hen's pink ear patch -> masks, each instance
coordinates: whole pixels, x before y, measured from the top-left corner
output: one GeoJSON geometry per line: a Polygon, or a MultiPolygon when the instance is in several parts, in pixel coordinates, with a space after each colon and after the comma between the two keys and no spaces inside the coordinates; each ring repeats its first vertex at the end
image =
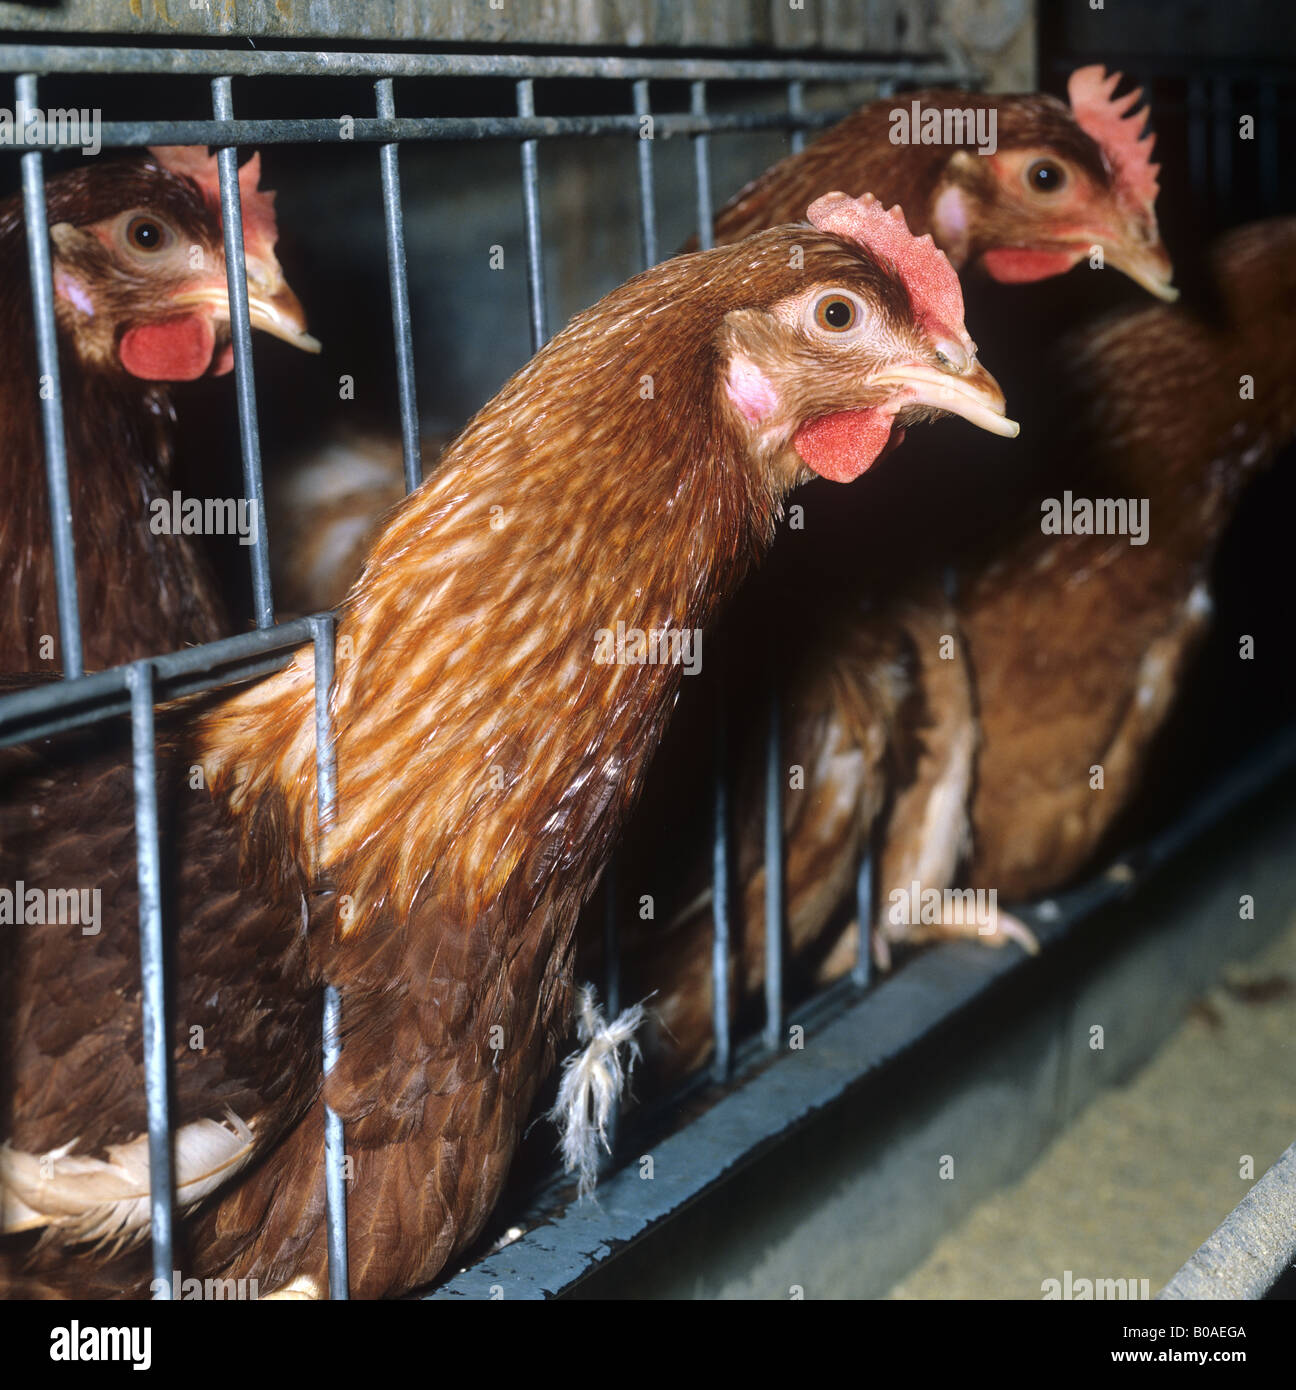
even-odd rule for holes
{"type": "Polygon", "coordinates": [[[731,359],[726,381],[726,392],[730,400],[748,422],[757,422],[772,412],[778,403],[777,391],[768,379],[750,359],[741,354],[737,354],[731,359]]]}
{"type": "Polygon", "coordinates": [[[958,277],[948,259],[927,234],[914,238],[898,205],[888,210],[868,192],[857,199],[838,191],[821,196],[807,209],[807,218],[814,226],[853,241],[876,258],[893,263],[907,289],[914,312],[924,325],[964,338],[962,293],[958,277]]]}
{"type": "Polygon", "coordinates": [[[126,370],[137,378],[153,381],[193,380],[203,375],[211,363],[215,340],[214,330],[208,317],[191,313],[182,317],[133,327],[124,334],[119,347],[119,357],[126,370]]]}
{"type": "Polygon", "coordinates": [[[847,411],[821,417],[802,426],[794,437],[794,446],[801,459],[818,474],[833,482],[849,482],[860,476],[885,450],[892,434],[893,414],[879,408],[847,411]]]}
{"type": "MultiPolygon", "coordinates": [[[[266,257],[277,241],[277,221],[274,209],[275,193],[259,189],[261,167],[259,150],[239,170],[238,178],[246,249],[266,257]]],[[[150,153],[160,166],[179,176],[188,178],[197,184],[206,199],[219,214],[220,198],[218,160],[202,147],[178,146],[150,147],[150,153]]]]}
{"type": "Polygon", "coordinates": [[[1118,188],[1150,215],[1159,191],[1159,166],[1150,160],[1156,137],[1150,132],[1143,134],[1148,114],[1146,106],[1134,111],[1144,93],[1140,87],[1118,100],[1112,95],[1122,79],[1120,71],[1108,76],[1101,65],[1092,65],[1073,71],[1068,83],[1068,96],[1077,124],[1100,147],[1118,188]]]}

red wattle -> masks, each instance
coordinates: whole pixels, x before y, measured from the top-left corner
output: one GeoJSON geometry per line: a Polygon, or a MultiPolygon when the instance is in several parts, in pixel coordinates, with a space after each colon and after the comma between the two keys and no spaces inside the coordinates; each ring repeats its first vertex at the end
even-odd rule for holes
{"type": "Polygon", "coordinates": [[[825,478],[837,482],[849,482],[861,475],[883,452],[891,437],[893,416],[877,407],[862,410],[842,412],[812,420],[798,430],[793,441],[797,453],[808,466],[825,478]]]}
{"type": "Polygon", "coordinates": [[[124,335],[119,346],[119,358],[126,370],[138,378],[154,381],[193,380],[203,375],[211,363],[215,340],[214,332],[209,318],[194,314],[131,328],[124,335]]]}
{"type": "Polygon", "coordinates": [[[1020,248],[996,248],[986,251],[982,258],[986,270],[992,278],[1003,283],[1023,283],[1036,281],[1065,273],[1079,258],[1080,253],[1038,251],[1020,248]]]}

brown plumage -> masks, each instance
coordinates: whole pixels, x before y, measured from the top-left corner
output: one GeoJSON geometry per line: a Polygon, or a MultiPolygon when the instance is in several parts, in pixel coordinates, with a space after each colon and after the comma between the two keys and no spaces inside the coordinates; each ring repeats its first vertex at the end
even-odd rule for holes
{"type": "MultiPolygon", "coordinates": [[[[897,924],[888,919],[889,893],[914,881],[940,888],[956,882],[996,891],[1009,904],[1057,890],[1090,866],[1106,835],[1137,791],[1156,737],[1174,706],[1210,621],[1210,573],[1215,550],[1245,487],[1295,433],[1296,221],[1274,219],[1223,237],[1213,256],[1216,301],[1203,312],[1177,307],[1132,308],[1075,331],[1056,346],[1046,366],[1059,391],[1031,495],[1016,501],[993,534],[961,552],[958,602],[901,582],[901,598],[852,618],[840,597],[828,615],[796,616],[792,603],[769,630],[778,635],[780,684],[800,694],[784,703],[785,763],[797,763],[817,719],[830,727],[878,685],[877,666],[854,666],[859,643],[906,611],[912,642],[902,719],[887,704],[839,755],[873,770],[858,807],[866,821],[882,807],[874,952],[885,964],[893,947],[958,933],[958,924],[897,924]],[[1132,546],[1126,536],[1044,533],[1040,501],[1070,489],[1077,497],[1147,499],[1149,543],[1132,546]],[[816,646],[813,636],[835,620],[836,639],[816,646]],[[1255,377],[1255,400],[1239,396],[1242,375],[1255,377]],[[1104,768],[1103,790],[1090,785],[1094,765],[1104,768]],[[945,635],[953,638],[950,661],[938,655],[945,635]],[[877,755],[884,734],[892,756],[877,755]]],[[[855,958],[856,924],[843,929],[843,894],[818,904],[814,887],[851,882],[862,838],[858,824],[809,816],[802,806],[832,806],[857,783],[807,762],[806,789],[784,793],[788,892],[786,942],[793,985],[839,979],[855,958]]],[[[629,921],[624,991],[632,999],[657,990],[652,1006],[661,1016],[638,1091],[642,1098],[705,1061],[711,1045],[711,922],[705,898],[662,939],[672,950],[653,951],[646,931],[629,921]]],[[[763,981],[764,906],[759,782],[751,778],[734,792],[749,813],[736,824],[739,894],[733,905],[735,1016],[743,1006],[758,1019],[763,981]]],[[[690,804],[677,783],[683,766],[669,740],[652,771],[641,814],[628,833],[622,898],[634,905],[642,864],[663,853],[661,806],[690,804]]],[[[764,764],[758,728],[746,751],[758,769],[764,764]]],[[[694,849],[689,862],[699,883],[707,871],[694,849]]],[[[587,972],[598,979],[599,957],[592,951],[587,972]]],[[[750,591],[735,604],[734,620],[746,609],[750,591]]]]}
{"type": "MultiPolygon", "coordinates": [[[[230,626],[208,568],[193,538],[152,530],[152,501],[171,497],[175,415],[166,382],[226,371],[231,367],[225,265],[214,159],[190,149],[164,148],[138,159],[90,165],[56,176],[46,184],[70,490],[85,663],[94,669],[226,635],[230,626]]],[[[61,668],[35,348],[21,196],[0,203],[0,324],[0,497],[0,588],[0,671],[48,671],[61,668]]],[[[304,334],[301,307],[284,281],[273,250],[276,232],[270,194],[256,192],[259,164],[256,156],[240,172],[253,323],[303,346],[317,346],[304,334]]]]}
{"type": "MultiPolygon", "coordinates": [[[[1127,109],[1128,97],[1108,101],[1111,81],[1093,67],[1072,76],[1072,97],[1082,112],[1044,94],[990,94],[943,90],[904,93],[866,106],[748,184],[717,213],[714,226],[716,244],[728,244],[781,223],[798,221],[811,201],[832,189],[871,193],[889,205],[901,205],[911,231],[930,234],[957,269],[986,269],[991,279],[1018,281],[1060,275],[1101,245],[1106,262],[1161,297],[1172,298],[1169,257],[1161,243],[1149,191],[1156,178],[1147,141],[1135,142],[1145,112],[1127,109]],[[966,146],[891,143],[892,112],[916,101],[927,111],[970,110],[995,113],[997,151],[985,158],[966,146]],[[1032,187],[1026,175],[1041,162],[1057,173],[1047,192],[1032,187]]],[[[377,519],[403,494],[400,442],[396,436],[335,440],[293,462],[275,484],[270,500],[276,544],[276,589],[290,609],[308,613],[335,605],[355,579],[377,519]]],[[[993,345],[996,360],[1014,343],[1010,337],[993,345]]]]}
{"type": "Polygon", "coordinates": [[[1017,900],[1055,889],[1085,867],[1108,827],[1137,790],[1153,739],[1181,691],[1183,676],[1209,625],[1211,561],[1243,490],[1296,430],[1296,219],[1275,219],[1232,231],[1215,247],[1211,263],[1218,302],[1202,314],[1164,307],[1125,312],[1080,331],[1059,347],[1059,434],[1050,444],[1049,477],[1015,519],[1009,534],[973,570],[958,601],[979,700],[982,742],[973,811],[974,845],[968,880],[1017,900]],[[1077,498],[1147,499],[1148,543],[1134,546],[1125,535],[1044,534],[1040,499],[1059,498],[1069,488],[1077,498]],[[1093,765],[1104,767],[1104,790],[1090,788],[1093,765]],[[1254,377],[1254,399],[1242,398],[1242,376],[1254,377]]]}
{"type": "MultiPolygon", "coordinates": [[[[227,882],[225,910],[271,966],[235,987],[255,994],[254,1017],[297,1000],[306,981],[336,983],[342,996],[343,1052],[324,1093],[345,1121],[354,1174],[347,1200],[352,1288],[360,1296],[397,1292],[429,1278],[481,1228],[501,1185],[522,1123],[568,1021],[575,922],[634,800],[679,688],[680,666],[595,659],[609,628],[702,628],[769,543],[784,494],[817,467],[847,477],[868,467],[889,433],[946,408],[1003,433],[1002,396],[970,352],[955,279],[941,257],[878,207],[837,196],[810,209],[819,227],[778,228],[737,246],[677,259],[638,277],[580,316],[512,379],[448,450],[438,471],[389,521],[340,617],[333,711],[338,761],[338,816],[317,839],[311,654],[178,727],[174,770],[201,766],[207,790],[175,792],[179,835],[196,816],[193,858],[176,858],[177,897],[227,882]],[[912,267],[906,279],[890,263],[900,253],[912,267]]],[[[218,1121],[235,1092],[254,1137],[254,1162],[196,1220],[189,1237],[195,1273],[256,1278],[263,1294],[291,1282],[318,1292],[324,1282],[323,1185],[316,1015],[293,1046],[254,1048],[217,1068],[205,1118],[218,1121]]],[[[55,1049],[138,1049],[136,1014],[121,997],[99,994],[94,970],[48,1024],[55,1049]]],[[[43,1056],[15,1078],[14,1148],[67,1143],[88,1130],[80,1095],[53,1097],[38,1079],[66,1062],[43,1056]]],[[[12,1273],[39,1286],[130,1287],[130,1271],[61,1250],[55,1237],[12,1273]]],[[[53,961],[73,971],[76,956],[39,943],[61,932],[22,932],[7,976],[18,997],[38,997],[53,961]]],[[[174,951],[181,976],[223,931],[178,916],[174,951]]],[[[96,787],[68,772],[42,790],[51,828],[65,794],[86,805],[96,787]]],[[[80,844],[62,849],[52,828],[40,849],[49,875],[92,854],[80,844]]],[[[127,815],[113,793],[86,834],[100,844],[127,815]]],[[[119,893],[100,935],[121,941],[135,929],[119,893]]],[[[198,1079],[200,1064],[176,1047],[175,1068],[198,1079]]],[[[143,1130],[143,1095],[135,1091],[130,1123],[143,1130]]],[[[21,1196],[25,1226],[40,1189],[21,1196]]],[[[180,999],[201,999],[200,985],[186,981],[180,999]]]]}
{"type": "MultiPolygon", "coordinates": [[[[270,534],[276,539],[271,553],[275,596],[282,612],[305,614],[337,608],[357,578],[386,516],[406,495],[401,438],[362,431],[331,440],[285,461],[267,482],[267,508],[270,534]]],[[[448,440],[432,438],[425,432],[421,438],[426,477],[433,469],[432,460],[448,440]]]]}
{"type": "Polygon", "coordinates": [[[1159,237],[1153,206],[1156,180],[1149,139],[1136,140],[1146,112],[1131,110],[1141,93],[1110,100],[1118,75],[1104,80],[1101,68],[1086,68],[1071,75],[1071,107],[1046,94],[991,94],[952,90],[909,92],[872,102],[754,179],[722,208],[715,220],[716,243],[733,241],[799,215],[796,211],[828,188],[870,192],[903,207],[911,229],[930,232],[957,268],[976,266],[997,280],[1020,282],[1060,274],[1088,257],[1094,244],[1103,247],[1105,261],[1161,297],[1173,299],[1170,262],[1159,237]],[[893,143],[894,112],[910,113],[914,103],[924,112],[969,111],[996,115],[995,152],[984,156],[970,143],[919,142],[919,130],[905,143],[893,143]],[[1047,187],[1038,186],[1041,165],[1048,167],[1047,187]]]}
{"type": "MultiPolygon", "coordinates": [[[[740,595],[721,635],[749,675],[738,688],[764,690],[772,675],[781,687],[787,902],[786,951],[791,988],[840,976],[855,956],[858,928],[850,919],[856,871],[869,841],[876,838],[878,913],[873,932],[873,955],[887,967],[893,945],[938,938],[962,927],[891,922],[885,910],[895,889],[948,885],[971,844],[970,803],[979,737],[974,692],[957,616],[940,587],[943,551],[926,514],[887,519],[922,531],[921,560],[872,527],[862,550],[884,550],[894,567],[861,550],[861,528],[840,522],[841,501],[814,486],[801,494],[805,531],[784,536],[774,557],[782,585],[776,618],[758,584],[740,595]],[[792,766],[804,767],[804,786],[790,786],[792,766]]],[[[1084,68],[1071,78],[1072,109],[1050,96],[928,91],[875,101],[767,171],[731,199],[715,220],[717,242],[748,235],[825,186],[870,187],[903,206],[912,229],[931,234],[959,269],[984,269],[992,279],[1024,280],[1062,273],[1099,243],[1108,262],[1164,298],[1175,297],[1152,206],[1156,181],[1136,94],[1111,101],[1116,80],[1084,68]],[[946,144],[892,144],[893,111],[995,111],[998,149],[991,157],[946,144]],[[1056,174],[1051,188],[1037,191],[1026,175],[1043,162],[1056,174]]],[[[699,727],[696,744],[671,738],[652,770],[642,809],[627,832],[620,883],[625,937],[623,997],[652,999],[658,1022],[638,1089],[642,1095],[703,1061],[712,1043],[709,827],[683,809],[706,804],[708,760],[697,749],[713,725],[715,666],[685,696],[694,706],[681,723],[699,727]],[[644,893],[654,898],[657,923],[640,923],[632,910],[644,893]]],[[[731,907],[732,1013],[758,1017],[764,976],[763,703],[735,697],[731,686],[725,704],[744,754],[735,790],[735,891],[731,907]]],[[[602,902],[588,910],[579,935],[587,945],[586,974],[599,978],[602,902]]],[[[997,933],[975,935],[985,944],[1024,938],[1006,914],[997,933]]],[[[1028,355],[1001,330],[995,358],[1028,355]]],[[[931,501],[921,486],[903,500],[915,513],[931,501]]],[[[994,317],[992,295],[982,294],[977,309],[994,317]]],[[[994,496],[993,472],[981,485],[994,496]]],[[[976,332],[997,326],[979,317],[976,332]]]]}

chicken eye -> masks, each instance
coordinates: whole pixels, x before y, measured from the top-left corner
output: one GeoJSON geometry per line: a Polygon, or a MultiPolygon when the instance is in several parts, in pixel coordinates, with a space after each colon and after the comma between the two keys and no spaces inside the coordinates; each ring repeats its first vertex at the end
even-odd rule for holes
{"type": "Polygon", "coordinates": [[[824,296],[816,303],[814,313],[814,321],[819,328],[832,332],[845,332],[855,326],[859,316],[856,305],[850,300],[838,294],[824,296]]]}
{"type": "Polygon", "coordinates": [[[129,244],[136,249],[149,252],[161,249],[167,239],[164,227],[157,221],[149,217],[140,216],[132,219],[126,228],[126,237],[129,244]]]}
{"type": "Polygon", "coordinates": [[[1050,159],[1040,159],[1033,162],[1026,171],[1026,181],[1029,188],[1037,192],[1049,194],[1060,191],[1066,184],[1066,174],[1061,165],[1050,159]]]}

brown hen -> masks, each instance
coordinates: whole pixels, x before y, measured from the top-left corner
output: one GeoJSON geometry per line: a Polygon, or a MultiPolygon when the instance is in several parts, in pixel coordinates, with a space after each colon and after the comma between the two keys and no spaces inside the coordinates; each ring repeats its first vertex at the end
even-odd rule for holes
{"type": "MultiPolygon", "coordinates": [[[[173,1052],[182,1120],[205,1129],[178,1135],[177,1179],[188,1194],[248,1166],[189,1232],[195,1272],[320,1293],[325,1275],[322,1119],[324,1097],[344,1119],[353,1173],[347,1201],[352,1291],[367,1296],[399,1292],[429,1278],[480,1230],[502,1184],[523,1120],[569,1021],[575,921],[627,816],[679,689],[679,664],[605,658],[609,631],[701,629],[769,543],[786,492],[816,472],[842,480],[860,475],[904,426],[946,410],[1007,435],[1000,392],[970,350],[957,280],[942,256],[877,204],[831,195],[809,210],[813,221],[655,267],[575,319],[472,420],[433,477],[389,521],[340,617],[332,711],[337,753],[337,818],[318,835],[311,654],[168,733],[175,824],[189,851],[175,860],[179,903],[210,893],[195,921],[174,913],[179,1026],[209,1019],[208,1049],[238,1043],[218,1062],[182,1043],[173,1052]],[[342,1055],[319,1095],[317,1021],[303,1022],[288,1047],[274,1030],[301,1017],[303,990],[325,980],[341,991],[342,1055]],[[225,935],[263,959],[257,974],[219,959],[225,935]]],[[[143,1089],[110,1082],[111,1116],[94,1118],[105,1066],[138,1059],[137,1011],[115,959],[135,951],[130,895],[118,891],[99,934],[83,939],[55,926],[10,933],[11,1055],[18,1058],[10,1140],[0,1163],[9,1226],[50,1233],[35,1251],[11,1251],[10,1277],[35,1289],[138,1290],[139,1266],[65,1249],[91,1236],[142,1232],[139,1193],[76,1208],[87,1174],[108,1180],[112,1153],[65,1150],[86,1133],[135,1144],[144,1124],[143,1089]],[[51,971],[70,980],[51,1007],[51,971]],[[57,1149],[50,1175],[41,1176],[38,1156],[57,1149]]],[[[42,762],[22,774],[42,809],[34,828],[18,806],[4,852],[30,885],[61,882],[128,844],[130,815],[108,756],[95,770],[42,762]]]]}
{"type": "MultiPolygon", "coordinates": [[[[69,482],[85,665],[106,667],[228,634],[229,625],[207,565],[193,538],[156,527],[155,501],[171,502],[175,415],[166,383],[230,371],[232,355],[216,159],[199,149],[155,148],[146,158],[92,165],[55,176],[46,184],[69,482]]],[[[9,327],[0,337],[0,561],[0,672],[47,671],[63,666],[59,634],[22,199],[17,195],[0,205],[0,321],[9,327]]],[[[258,191],[259,155],[240,170],[251,323],[302,348],[319,349],[305,332],[302,308],[285,282],[273,249],[277,234],[272,194],[258,191]]]]}

